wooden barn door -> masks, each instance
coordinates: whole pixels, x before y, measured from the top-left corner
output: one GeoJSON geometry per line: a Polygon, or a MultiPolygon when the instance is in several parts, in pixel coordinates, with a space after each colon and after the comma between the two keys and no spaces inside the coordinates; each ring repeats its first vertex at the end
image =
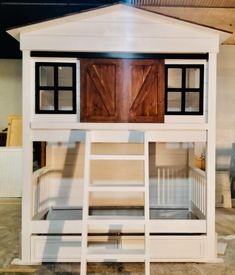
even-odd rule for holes
{"type": "Polygon", "coordinates": [[[164,74],[164,60],[140,60],[131,60],[131,63],[129,65],[129,77],[124,81],[128,81],[128,92],[125,92],[126,98],[128,95],[128,100],[129,104],[128,109],[128,122],[145,122],[160,123],[164,122],[164,83],[165,79],[164,74]]]}
{"type": "Polygon", "coordinates": [[[80,112],[81,122],[117,122],[120,120],[119,115],[119,110],[118,105],[120,93],[120,87],[119,89],[120,79],[119,75],[120,73],[120,60],[104,59],[81,59],[80,64],[81,75],[80,102],[80,112]]]}
{"type": "Polygon", "coordinates": [[[159,123],[164,122],[164,60],[151,60],[141,59],[137,60],[131,59],[81,59],[81,122],[145,122],[159,123]]]}

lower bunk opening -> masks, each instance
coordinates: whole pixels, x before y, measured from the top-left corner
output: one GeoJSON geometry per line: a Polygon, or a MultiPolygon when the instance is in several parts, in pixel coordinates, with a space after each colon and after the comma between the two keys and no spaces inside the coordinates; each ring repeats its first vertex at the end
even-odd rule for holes
{"type": "MultiPolygon", "coordinates": [[[[149,201],[150,233],[206,233],[206,192],[207,186],[205,169],[202,158],[199,163],[198,157],[203,156],[205,161],[205,143],[149,142],[149,201]]],[[[33,233],[51,233],[63,233],[68,234],[81,233],[84,174],[84,142],[61,143],[43,142],[44,162],[45,166],[34,172],[33,177],[33,183],[34,205],[32,223],[33,221],[33,233]]],[[[105,219],[105,233],[109,228],[108,220],[124,220],[126,224],[124,233],[130,232],[128,228],[132,222],[145,221],[144,209],[145,205],[144,186],[145,178],[144,161],[139,157],[143,152],[143,144],[139,143],[127,144],[101,144],[97,143],[92,148],[93,158],[91,162],[91,169],[90,184],[94,191],[90,192],[89,201],[90,205],[89,212],[89,221],[93,219],[100,219],[102,223],[105,219]],[[121,154],[128,153],[130,157],[126,160],[104,160],[94,156],[104,153],[121,154]],[[107,192],[106,185],[109,189],[111,185],[116,186],[128,185],[130,192],[121,192],[118,188],[116,192],[107,192]],[[100,186],[102,191],[96,191],[100,186]],[[138,191],[134,192],[136,187],[138,191]]]]}

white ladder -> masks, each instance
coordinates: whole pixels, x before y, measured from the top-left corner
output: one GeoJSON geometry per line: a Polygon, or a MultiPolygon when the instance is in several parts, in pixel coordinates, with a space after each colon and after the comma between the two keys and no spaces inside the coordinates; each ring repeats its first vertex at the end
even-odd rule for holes
{"type": "Polygon", "coordinates": [[[98,130],[94,131],[86,131],[85,151],[84,174],[83,206],[82,225],[81,252],[81,259],[80,274],[83,275],[87,274],[87,262],[103,262],[107,261],[122,262],[145,262],[145,274],[150,275],[150,260],[149,251],[150,249],[149,238],[149,170],[148,142],[147,133],[140,132],[138,133],[143,136],[142,141],[144,145],[144,155],[99,155],[91,153],[91,147],[93,142],[106,143],[127,143],[136,139],[135,134],[138,132],[128,131],[107,131],[98,130]],[[109,219],[89,217],[89,196],[90,192],[142,192],[144,195],[144,219],[109,219]],[[89,228],[93,226],[97,228],[99,226],[108,228],[110,226],[114,227],[117,226],[135,228],[133,227],[142,225],[144,229],[144,252],[140,253],[138,251],[130,250],[121,251],[117,255],[116,251],[108,250],[106,255],[105,253],[99,254],[92,254],[88,253],[88,240],[89,228]],[[120,186],[111,185],[99,186],[101,185],[91,186],[90,181],[90,160],[142,160],[144,163],[144,184],[141,186],[126,185],[120,186]]]}

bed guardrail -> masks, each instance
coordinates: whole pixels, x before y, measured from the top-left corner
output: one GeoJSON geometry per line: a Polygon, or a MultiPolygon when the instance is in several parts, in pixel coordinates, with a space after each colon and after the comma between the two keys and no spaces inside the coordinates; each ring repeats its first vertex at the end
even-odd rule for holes
{"type": "Polygon", "coordinates": [[[184,166],[160,166],[155,168],[157,173],[154,178],[150,179],[150,198],[151,206],[158,208],[188,208],[189,195],[188,167],[184,166]]]}
{"type": "Polygon", "coordinates": [[[191,204],[191,208],[190,210],[194,213],[201,219],[205,219],[206,217],[206,200],[207,184],[206,175],[205,171],[202,170],[197,168],[190,168],[189,172],[190,180],[190,188],[189,193],[191,204]]]}

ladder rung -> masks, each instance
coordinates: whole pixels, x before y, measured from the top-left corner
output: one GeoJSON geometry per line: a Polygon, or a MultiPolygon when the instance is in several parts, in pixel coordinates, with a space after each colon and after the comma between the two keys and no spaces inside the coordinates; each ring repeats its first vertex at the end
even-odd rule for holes
{"type": "Polygon", "coordinates": [[[89,186],[88,189],[89,192],[145,192],[145,188],[144,186],[140,186],[132,185],[134,186],[120,185],[111,186],[109,185],[105,186],[105,185],[100,186],[96,185],[98,186],[89,186]]]}
{"type": "Polygon", "coordinates": [[[105,155],[96,155],[92,154],[94,155],[90,155],[89,159],[92,160],[140,160],[144,161],[145,160],[145,156],[143,155],[107,155],[109,154],[105,155]]]}
{"type": "Polygon", "coordinates": [[[94,262],[104,262],[102,261],[109,262],[144,262],[146,257],[145,254],[144,249],[89,249],[88,247],[87,261],[94,262]]]}
{"type": "Polygon", "coordinates": [[[105,219],[105,217],[92,217],[90,215],[87,221],[88,229],[89,234],[90,233],[110,233],[110,231],[115,232],[115,231],[125,233],[140,233],[145,234],[145,220],[143,219],[138,219],[131,217],[131,219],[127,219],[125,216],[126,219],[120,218],[122,219],[115,217],[116,218],[111,217],[110,219],[105,219]]]}
{"type": "Polygon", "coordinates": [[[130,142],[139,143],[143,143],[144,141],[144,132],[142,131],[121,130],[117,130],[94,130],[96,131],[91,131],[91,143],[96,143],[94,142],[103,143],[132,143],[130,142]]]}

